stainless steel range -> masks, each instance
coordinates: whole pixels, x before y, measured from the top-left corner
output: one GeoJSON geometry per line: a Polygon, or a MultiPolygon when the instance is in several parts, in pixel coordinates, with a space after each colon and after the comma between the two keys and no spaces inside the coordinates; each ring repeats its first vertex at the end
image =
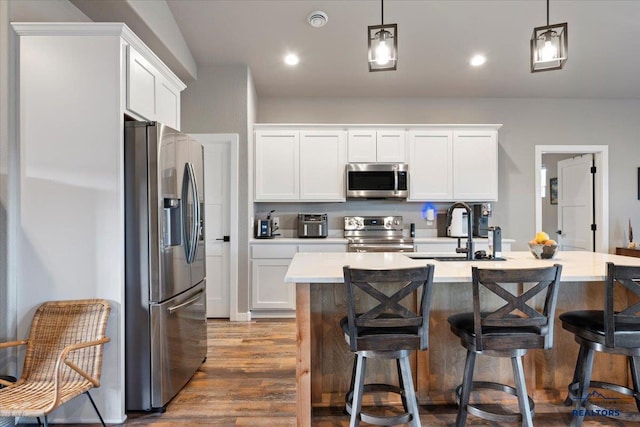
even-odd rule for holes
{"type": "Polygon", "coordinates": [[[403,237],[403,218],[400,216],[346,216],[344,219],[344,237],[348,239],[348,252],[414,252],[414,242],[413,238],[403,237]]]}

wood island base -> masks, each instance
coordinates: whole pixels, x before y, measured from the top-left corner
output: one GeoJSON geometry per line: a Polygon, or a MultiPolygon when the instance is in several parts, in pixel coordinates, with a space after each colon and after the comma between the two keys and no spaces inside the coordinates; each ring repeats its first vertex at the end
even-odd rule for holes
{"type": "MultiPolygon", "coordinates": [[[[343,406],[351,375],[353,356],[345,342],[338,320],[346,314],[344,283],[310,282],[296,282],[297,366],[297,426],[311,426],[313,408],[343,406]]],[[[462,379],[466,352],[450,329],[447,319],[452,314],[472,310],[472,293],[470,281],[434,282],[428,350],[414,353],[412,367],[417,395],[420,405],[456,404],[454,391],[462,379]]],[[[579,347],[572,334],[564,330],[558,319],[559,314],[569,310],[602,308],[604,295],[602,280],[589,281],[563,281],[560,288],[554,328],[554,347],[549,350],[532,350],[524,357],[526,381],[529,394],[537,402],[561,405],[567,394],[567,385],[571,382],[579,347]]],[[[479,356],[474,379],[513,384],[510,359],[479,356]]],[[[625,357],[597,354],[593,377],[628,385],[627,363],[625,357]]],[[[367,382],[397,382],[396,370],[382,361],[372,360],[367,369],[367,382]]],[[[608,255],[620,264],[632,258],[608,255]]],[[[574,278],[570,269],[566,279],[574,278]]]]}

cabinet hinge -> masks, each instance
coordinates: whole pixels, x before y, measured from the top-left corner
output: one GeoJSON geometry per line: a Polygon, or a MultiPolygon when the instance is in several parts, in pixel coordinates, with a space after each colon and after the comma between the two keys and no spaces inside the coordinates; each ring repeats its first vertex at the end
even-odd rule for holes
{"type": "Polygon", "coordinates": [[[592,166],[590,170],[590,171],[592,174],[596,174],[596,167],[594,166],[592,166]]]}
{"type": "Polygon", "coordinates": [[[596,231],[597,229],[597,228],[596,224],[591,224],[591,231],[596,231]]]}

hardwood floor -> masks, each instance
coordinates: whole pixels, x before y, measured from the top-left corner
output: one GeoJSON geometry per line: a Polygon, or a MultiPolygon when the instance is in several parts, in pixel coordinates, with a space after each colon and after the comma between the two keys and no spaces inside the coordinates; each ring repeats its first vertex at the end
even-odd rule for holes
{"type": "MultiPolygon", "coordinates": [[[[295,426],[295,345],[296,339],[295,322],[291,320],[264,320],[248,322],[232,322],[210,319],[208,326],[209,347],[207,360],[191,381],[172,401],[164,414],[130,414],[124,426],[276,426],[280,427],[295,426]]],[[[569,426],[570,422],[570,409],[559,405],[537,404],[534,421],[536,426],[551,427],[569,426]]],[[[439,406],[424,406],[420,407],[422,425],[427,426],[454,426],[456,411],[455,405],[439,406]]],[[[313,427],[348,426],[348,419],[341,410],[314,410],[313,427]]],[[[640,424],[621,422],[602,417],[588,417],[583,426],[631,426],[640,424]]],[[[470,416],[466,426],[518,426],[514,424],[489,422],[470,416]]]]}

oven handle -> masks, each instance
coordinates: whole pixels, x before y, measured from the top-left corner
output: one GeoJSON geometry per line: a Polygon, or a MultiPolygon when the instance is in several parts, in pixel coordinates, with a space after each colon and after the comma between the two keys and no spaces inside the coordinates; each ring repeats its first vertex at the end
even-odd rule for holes
{"type": "Polygon", "coordinates": [[[352,245],[348,245],[348,252],[366,253],[367,252],[415,252],[415,246],[411,245],[401,246],[394,246],[370,245],[354,244],[352,245]]]}

